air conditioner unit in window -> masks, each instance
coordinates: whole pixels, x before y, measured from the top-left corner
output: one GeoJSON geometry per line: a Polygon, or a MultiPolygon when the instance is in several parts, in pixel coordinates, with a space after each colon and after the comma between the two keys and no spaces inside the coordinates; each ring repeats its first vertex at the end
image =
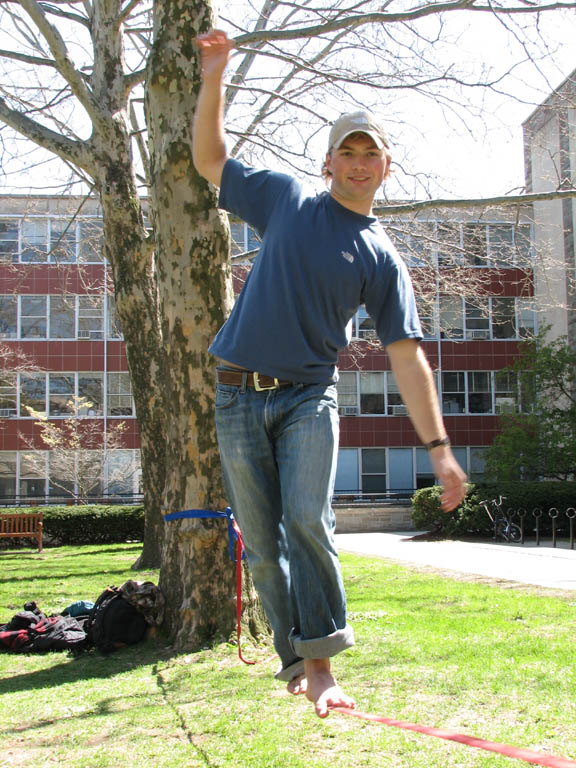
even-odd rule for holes
{"type": "Polygon", "coordinates": [[[79,339],[89,339],[90,337],[90,331],[84,330],[78,330],[77,337],[79,339]]]}
{"type": "Polygon", "coordinates": [[[489,339],[489,329],[477,329],[468,331],[468,336],[470,339],[483,340],[489,339]]]}
{"type": "Polygon", "coordinates": [[[363,339],[377,339],[377,334],[376,330],[372,329],[360,329],[359,332],[359,337],[363,339]]]}
{"type": "Polygon", "coordinates": [[[407,415],[408,413],[407,407],[404,405],[394,405],[396,406],[391,406],[390,409],[391,415],[407,415]]]}
{"type": "Polygon", "coordinates": [[[0,409],[0,417],[5,418],[12,417],[17,415],[17,413],[16,409],[9,409],[3,408],[5,409],[0,409]]]}
{"type": "Polygon", "coordinates": [[[357,415],[357,407],[355,406],[340,406],[338,410],[339,410],[339,414],[343,416],[350,416],[357,415]]]}

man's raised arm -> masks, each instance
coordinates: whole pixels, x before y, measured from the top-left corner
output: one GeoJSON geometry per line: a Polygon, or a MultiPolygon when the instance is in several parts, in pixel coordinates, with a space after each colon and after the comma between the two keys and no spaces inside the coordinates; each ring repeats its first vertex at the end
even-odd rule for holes
{"type": "Polygon", "coordinates": [[[198,173],[216,186],[220,185],[222,171],[228,157],[226,150],[223,117],[222,79],[233,44],[223,31],[213,30],[207,34],[199,36],[196,41],[201,51],[202,69],[202,83],[195,113],[193,129],[193,161],[198,173]]]}

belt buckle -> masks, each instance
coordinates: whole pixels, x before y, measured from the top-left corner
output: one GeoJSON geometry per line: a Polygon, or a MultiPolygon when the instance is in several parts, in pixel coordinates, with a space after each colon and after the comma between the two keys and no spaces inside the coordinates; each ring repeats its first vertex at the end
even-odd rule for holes
{"type": "Polygon", "coordinates": [[[261,386],[259,380],[259,373],[253,372],[254,387],[256,391],[264,391],[278,389],[279,387],[279,380],[276,378],[273,379],[274,383],[269,386],[261,386]]]}

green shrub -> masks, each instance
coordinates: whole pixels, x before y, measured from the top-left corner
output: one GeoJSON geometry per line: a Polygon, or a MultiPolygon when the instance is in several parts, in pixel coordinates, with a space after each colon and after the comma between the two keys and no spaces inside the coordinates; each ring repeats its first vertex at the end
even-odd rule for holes
{"type": "Polygon", "coordinates": [[[518,523],[520,514],[524,514],[524,527],[526,536],[530,536],[534,533],[535,523],[534,511],[542,510],[539,526],[541,535],[548,535],[553,527],[548,511],[553,508],[559,509],[558,528],[559,533],[567,533],[569,524],[564,513],[567,509],[576,508],[576,483],[554,482],[503,482],[496,485],[487,483],[469,484],[465,500],[456,510],[446,513],[441,509],[440,496],[442,490],[438,485],[418,490],[412,498],[412,519],[416,529],[430,531],[444,536],[451,537],[471,535],[492,536],[493,524],[483,507],[478,503],[482,500],[504,497],[502,508],[506,513],[513,512],[513,517],[518,523]]]}
{"type": "MultiPolygon", "coordinates": [[[[0,511],[4,513],[43,512],[43,533],[47,540],[62,545],[68,545],[123,542],[128,541],[142,541],[144,532],[144,507],[140,505],[136,506],[80,505],[76,506],[45,506],[34,508],[5,508],[0,511]]],[[[6,539],[5,542],[12,544],[27,541],[22,539],[6,539]]]]}
{"type": "Polygon", "coordinates": [[[444,512],[441,506],[440,498],[442,490],[440,486],[429,487],[418,490],[412,499],[412,519],[417,529],[429,531],[450,537],[468,535],[489,535],[492,529],[492,524],[485,512],[478,504],[479,498],[475,486],[469,485],[466,497],[461,505],[456,509],[449,512],[444,512]]]}

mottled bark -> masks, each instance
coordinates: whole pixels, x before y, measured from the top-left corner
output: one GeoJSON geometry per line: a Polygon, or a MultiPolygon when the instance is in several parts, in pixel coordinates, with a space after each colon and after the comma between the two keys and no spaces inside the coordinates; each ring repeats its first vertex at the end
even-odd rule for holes
{"type": "MultiPolygon", "coordinates": [[[[194,38],[213,24],[209,4],[167,0],[155,3],[154,46],[149,61],[147,100],[150,155],[150,197],[154,220],[156,264],[162,323],[162,333],[167,365],[163,381],[166,410],[167,454],[164,512],[192,509],[223,510],[225,503],[213,413],[215,386],[214,361],[207,352],[210,343],[231,308],[233,298],[229,253],[230,239],[226,216],[218,210],[216,190],[195,173],[191,153],[191,128],[200,79],[194,38]]],[[[198,648],[208,641],[230,637],[235,627],[235,593],[234,570],[228,554],[226,522],[189,519],[166,522],[160,584],[167,596],[166,627],[175,646],[181,649],[198,648]]],[[[252,600],[245,610],[247,625],[253,633],[266,631],[252,600]]]]}

